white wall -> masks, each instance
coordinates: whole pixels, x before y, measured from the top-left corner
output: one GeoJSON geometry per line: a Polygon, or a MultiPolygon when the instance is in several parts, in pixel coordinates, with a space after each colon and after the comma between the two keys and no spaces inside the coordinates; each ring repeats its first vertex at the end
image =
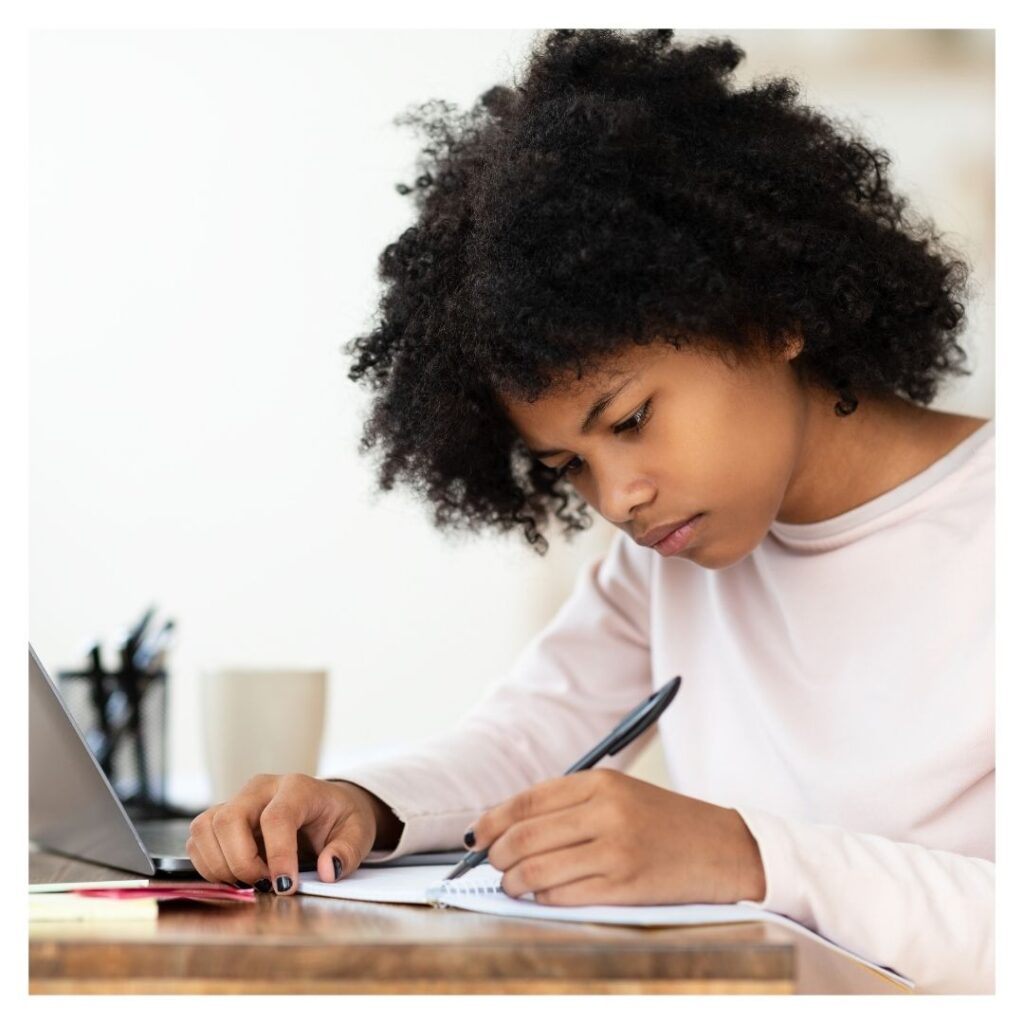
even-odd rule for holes
{"type": "MultiPolygon", "coordinates": [[[[31,225],[30,621],[32,642],[51,669],[73,666],[96,635],[109,641],[152,600],[177,621],[171,728],[172,797],[205,799],[196,685],[201,667],[228,663],[327,666],[332,680],[322,771],[448,726],[479,696],[563,601],[581,562],[605,549],[612,531],[604,522],[569,546],[555,535],[549,556],[538,559],[519,537],[446,539],[433,531],[428,512],[403,493],[372,499],[372,466],[355,452],[366,395],[348,379],[340,345],[368,328],[377,292],[376,255],[410,220],[412,207],[392,186],[411,179],[418,139],[390,121],[412,103],[439,96],[468,106],[487,86],[510,77],[534,34],[523,31],[162,32],[37,34],[32,52],[31,225]]],[[[883,64],[863,33],[730,32],[749,52],[750,70],[791,71],[808,84],[808,96],[859,121],[896,155],[897,183],[919,197],[942,225],[961,235],[986,290],[992,273],[992,147],[991,33],[981,33],[941,60],[911,32],[889,35],[915,57],[883,64]]],[[[969,345],[977,374],[945,395],[937,407],[992,416],[994,367],[989,289],[973,308],[969,345]]],[[[656,747],[640,769],[658,777],[656,747]]]]}

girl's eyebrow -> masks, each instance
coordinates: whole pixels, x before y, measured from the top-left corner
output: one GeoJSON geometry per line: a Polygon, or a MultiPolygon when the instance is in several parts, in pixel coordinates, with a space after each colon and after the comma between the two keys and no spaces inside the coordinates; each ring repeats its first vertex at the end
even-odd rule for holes
{"type": "MultiPolygon", "coordinates": [[[[628,376],[614,389],[601,396],[594,402],[581,425],[580,431],[584,436],[591,430],[595,422],[604,410],[621,391],[638,376],[637,372],[628,376]]],[[[550,449],[538,450],[528,449],[531,455],[538,459],[542,459],[561,453],[564,449],[550,449]]]]}

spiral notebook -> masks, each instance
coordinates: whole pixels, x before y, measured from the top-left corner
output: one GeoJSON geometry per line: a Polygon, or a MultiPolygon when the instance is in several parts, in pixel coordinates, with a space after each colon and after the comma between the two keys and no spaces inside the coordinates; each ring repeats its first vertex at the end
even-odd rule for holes
{"type": "Polygon", "coordinates": [[[913,989],[913,982],[894,971],[865,959],[826,939],[789,918],[763,909],[749,902],[730,904],[687,904],[644,906],[595,905],[572,907],[561,907],[539,904],[529,895],[519,898],[509,897],[501,888],[501,873],[488,864],[482,864],[455,881],[445,881],[446,866],[430,865],[404,866],[383,870],[379,867],[359,868],[347,878],[335,883],[321,882],[315,872],[300,872],[297,892],[305,894],[372,902],[420,904],[505,916],[569,922],[649,927],[773,921],[875,970],[901,985],[913,989]]]}

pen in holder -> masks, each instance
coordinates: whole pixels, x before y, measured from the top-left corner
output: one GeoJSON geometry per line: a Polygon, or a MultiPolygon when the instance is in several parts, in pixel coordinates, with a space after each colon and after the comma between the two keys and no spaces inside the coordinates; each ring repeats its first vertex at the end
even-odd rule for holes
{"type": "Polygon", "coordinates": [[[99,641],[88,649],[85,668],[58,672],[57,678],[62,696],[104,773],[133,818],[191,816],[191,812],[168,804],[166,797],[166,737],[168,673],[164,663],[175,627],[171,619],[147,637],[156,609],[150,607],[133,627],[126,630],[118,646],[118,667],[105,668],[99,641]]]}

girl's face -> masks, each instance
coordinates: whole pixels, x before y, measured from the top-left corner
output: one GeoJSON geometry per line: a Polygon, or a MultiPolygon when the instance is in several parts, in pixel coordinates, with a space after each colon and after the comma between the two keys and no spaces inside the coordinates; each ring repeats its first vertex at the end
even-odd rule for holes
{"type": "Polygon", "coordinates": [[[663,529],[700,515],[683,549],[658,551],[666,557],[684,557],[713,570],[738,562],[759,544],[782,509],[802,455],[810,400],[790,363],[802,346],[796,339],[784,354],[733,367],[713,352],[665,345],[632,346],[580,381],[568,373],[533,404],[503,398],[503,404],[525,444],[542,463],[562,471],[582,498],[601,516],[628,533],[636,541],[658,541],[663,529]]]}

